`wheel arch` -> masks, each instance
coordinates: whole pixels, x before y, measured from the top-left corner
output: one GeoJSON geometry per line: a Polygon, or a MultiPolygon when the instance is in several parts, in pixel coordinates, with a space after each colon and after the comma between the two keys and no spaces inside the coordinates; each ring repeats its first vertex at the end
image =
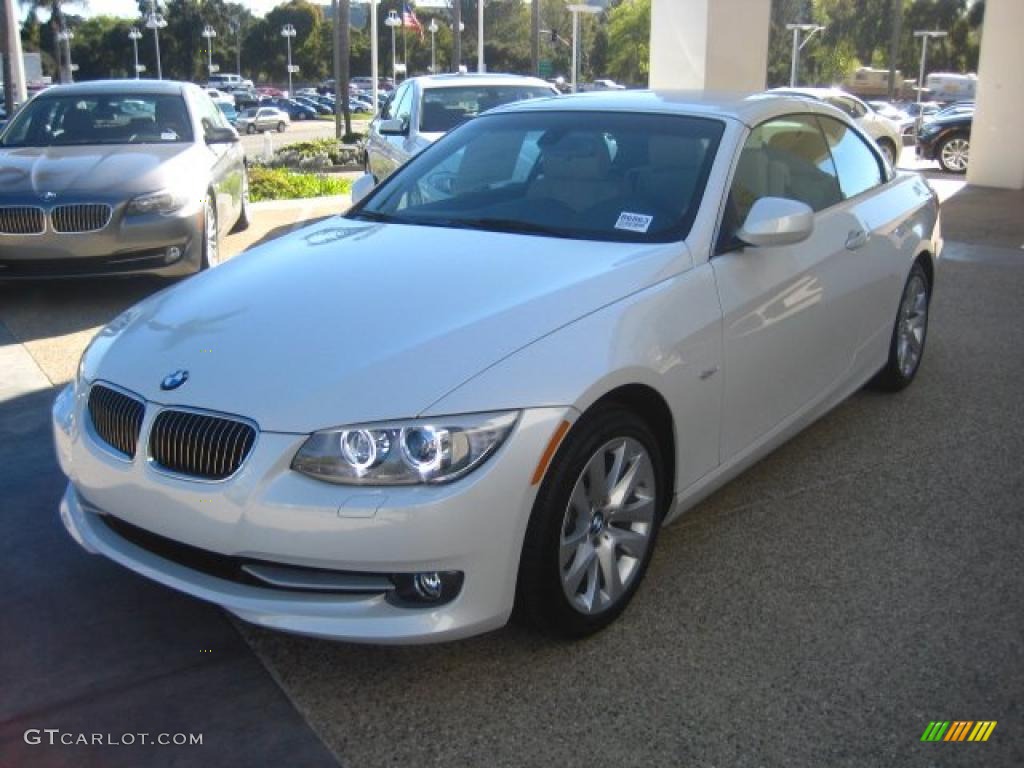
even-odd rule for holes
{"type": "Polygon", "coordinates": [[[665,512],[668,508],[675,492],[676,458],[676,439],[675,422],[671,409],[662,394],[652,387],[641,383],[631,383],[618,386],[599,397],[584,410],[582,415],[604,406],[616,405],[624,408],[635,414],[645,422],[655,435],[662,458],[667,488],[665,496],[665,512]]]}

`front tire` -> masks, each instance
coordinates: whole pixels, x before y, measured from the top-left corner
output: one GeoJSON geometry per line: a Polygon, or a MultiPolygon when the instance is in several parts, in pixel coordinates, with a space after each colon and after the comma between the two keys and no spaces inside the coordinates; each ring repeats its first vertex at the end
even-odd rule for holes
{"type": "Polygon", "coordinates": [[[216,208],[212,191],[208,191],[206,200],[204,204],[204,227],[202,247],[202,260],[201,269],[207,269],[217,266],[220,262],[220,244],[216,208]]]}
{"type": "Polygon", "coordinates": [[[895,392],[906,388],[915,378],[923,356],[927,334],[931,287],[926,273],[920,262],[915,262],[905,283],[891,339],[889,356],[885,366],[871,382],[872,387],[885,391],[895,392]]]}
{"type": "Polygon", "coordinates": [[[285,131],[286,127],[285,123],[283,121],[278,123],[276,127],[277,131],[277,132],[282,133],[285,131]]]}
{"type": "Polygon", "coordinates": [[[618,406],[607,406],[583,416],[572,429],[549,468],[535,502],[524,543],[517,584],[516,617],[550,634],[577,639],[603,629],[623,612],[641,583],[652,553],[662,517],[667,486],[659,444],[649,426],[631,412],[618,406]]]}
{"type": "Polygon", "coordinates": [[[249,135],[255,134],[256,130],[256,129],[255,125],[251,124],[249,124],[246,128],[246,133],[249,135]]]}
{"type": "Polygon", "coordinates": [[[962,135],[953,135],[943,140],[939,145],[936,153],[938,162],[944,171],[956,174],[963,174],[967,171],[969,160],[970,140],[962,135]]]}

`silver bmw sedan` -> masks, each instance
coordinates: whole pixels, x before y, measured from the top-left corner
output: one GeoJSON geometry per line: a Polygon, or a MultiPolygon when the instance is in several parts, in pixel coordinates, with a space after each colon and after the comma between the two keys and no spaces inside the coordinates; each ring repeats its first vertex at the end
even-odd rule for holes
{"type": "Polygon", "coordinates": [[[189,83],[121,80],[86,82],[49,88],[25,104],[0,135],[0,279],[151,273],[166,276],[183,276],[219,263],[219,240],[228,230],[244,228],[248,222],[248,183],[244,153],[233,128],[203,89],[189,83]]]}

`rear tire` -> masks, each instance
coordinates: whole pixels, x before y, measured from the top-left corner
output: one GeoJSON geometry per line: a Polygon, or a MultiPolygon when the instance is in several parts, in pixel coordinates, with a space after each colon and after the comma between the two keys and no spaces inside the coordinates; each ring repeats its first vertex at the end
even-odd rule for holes
{"type": "Polygon", "coordinates": [[[920,262],[914,262],[904,287],[891,339],[887,363],[869,384],[874,388],[884,391],[895,392],[906,388],[916,377],[923,355],[927,335],[931,288],[927,275],[920,262]]]}
{"type": "Polygon", "coordinates": [[[552,461],[537,495],[524,542],[517,583],[515,618],[552,635],[576,639],[600,631],[622,614],[641,583],[652,554],[665,507],[667,483],[658,441],[647,424],[630,411],[618,406],[606,406],[584,415],[573,427],[552,461]]]}
{"type": "Polygon", "coordinates": [[[255,134],[256,130],[256,129],[255,125],[251,124],[249,124],[246,129],[246,133],[249,135],[255,134]]]}
{"type": "Polygon", "coordinates": [[[277,131],[277,132],[282,133],[285,131],[286,127],[285,123],[283,121],[278,123],[276,127],[277,131]]]}

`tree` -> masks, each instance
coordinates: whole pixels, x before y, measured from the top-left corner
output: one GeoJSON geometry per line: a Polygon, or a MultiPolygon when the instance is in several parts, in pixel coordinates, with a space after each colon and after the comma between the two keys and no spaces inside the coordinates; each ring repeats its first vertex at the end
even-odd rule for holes
{"type": "Polygon", "coordinates": [[[607,36],[607,43],[610,54],[608,61],[608,75],[623,83],[636,84],[646,84],[649,73],[650,53],[651,0],[624,0],[609,12],[607,36]]]}

